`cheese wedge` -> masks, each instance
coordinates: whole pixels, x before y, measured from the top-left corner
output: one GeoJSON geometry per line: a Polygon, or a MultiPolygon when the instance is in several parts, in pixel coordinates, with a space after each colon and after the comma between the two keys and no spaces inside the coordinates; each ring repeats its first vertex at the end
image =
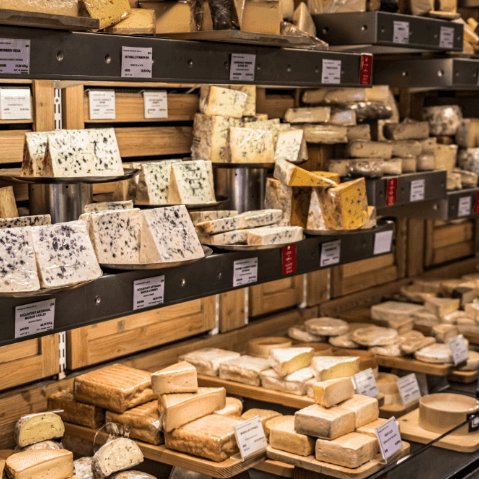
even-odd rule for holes
{"type": "Polygon", "coordinates": [[[5,471],[10,479],[49,479],[53,478],[58,479],[65,479],[73,476],[73,456],[72,452],[62,449],[58,450],[34,450],[26,451],[14,454],[7,458],[5,466],[5,471]]]}
{"type": "Polygon", "coordinates": [[[314,393],[314,398],[316,403],[324,407],[328,408],[335,405],[352,398],[354,395],[354,387],[351,378],[338,378],[316,383],[313,387],[314,393]]]}
{"type": "Polygon", "coordinates": [[[176,393],[193,393],[198,391],[197,373],[195,367],[184,361],[168,367],[152,374],[152,389],[154,393],[158,395],[176,393]]]}
{"type": "Polygon", "coordinates": [[[287,161],[277,160],[275,166],[274,177],[280,181],[285,185],[289,186],[304,187],[334,187],[338,185],[340,181],[339,175],[328,172],[310,172],[292,164],[287,161]]]}
{"type": "Polygon", "coordinates": [[[263,388],[284,392],[295,395],[302,396],[305,394],[308,381],[314,378],[314,370],[310,367],[306,367],[284,377],[281,377],[274,369],[269,369],[261,373],[261,382],[263,388]]]}
{"type": "Polygon", "coordinates": [[[352,376],[360,371],[360,361],[359,357],[354,357],[324,356],[318,356],[313,358],[312,363],[312,367],[316,374],[317,381],[325,381],[338,378],[348,377],[352,376]]]}
{"type": "Polygon", "coordinates": [[[286,349],[270,349],[270,363],[274,370],[282,377],[286,376],[299,370],[308,367],[311,363],[313,356],[313,348],[288,348],[286,349]]]}
{"type": "Polygon", "coordinates": [[[218,376],[220,364],[224,361],[235,358],[239,358],[241,354],[231,351],[229,351],[216,348],[205,348],[185,354],[179,357],[179,361],[185,361],[194,366],[199,374],[204,374],[210,376],[218,376]]]}
{"type": "Polygon", "coordinates": [[[18,420],[15,427],[15,437],[17,445],[22,448],[39,442],[63,437],[65,430],[63,422],[60,416],[53,413],[50,412],[25,416],[18,420]]]}

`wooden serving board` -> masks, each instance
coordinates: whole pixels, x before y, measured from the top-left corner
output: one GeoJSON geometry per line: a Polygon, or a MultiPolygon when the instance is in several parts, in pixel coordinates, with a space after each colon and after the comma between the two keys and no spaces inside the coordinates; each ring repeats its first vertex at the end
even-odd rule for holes
{"type": "Polygon", "coordinates": [[[253,469],[257,470],[278,476],[287,478],[292,479],[294,478],[294,466],[292,465],[277,461],[272,460],[268,459],[266,461],[258,465],[253,467],[253,469]]]}
{"type": "MultiPolygon", "coordinates": [[[[162,463],[183,468],[219,479],[227,479],[237,475],[259,464],[264,462],[266,458],[265,454],[257,455],[242,461],[240,455],[238,454],[220,463],[213,462],[207,459],[199,458],[186,454],[167,449],[164,445],[156,446],[134,440],[141,449],[145,457],[151,460],[162,463]]],[[[91,429],[81,426],[65,423],[65,432],[70,435],[75,437],[100,444],[105,444],[110,436],[103,430],[91,429]]]]}
{"type": "Polygon", "coordinates": [[[435,375],[440,376],[447,376],[452,372],[453,368],[452,365],[428,363],[411,358],[397,357],[388,357],[376,355],[379,366],[394,368],[415,372],[435,375]]]}
{"type": "Polygon", "coordinates": [[[449,374],[448,379],[451,381],[463,383],[468,384],[476,381],[478,377],[478,371],[463,371],[455,370],[449,374]]]}
{"type": "Polygon", "coordinates": [[[419,407],[419,402],[415,402],[410,404],[406,406],[395,404],[383,405],[380,409],[380,417],[386,419],[393,417],[397,418],[401,417],[419,407]]]}
{"type": "MultiPolygon", "coordinates": [[[[303,457],[269,447],[267,447],[267,454],[268,458],[277,461],[281,461],[299,468],[339,479],[364,479],[384,468],[383,460],[381,455],[376,456],[376,458],[361,466],[355,469],[348,468],[331,464],[316,460],[314,456],[303,457]]],[[[407,442],[403,442],[403,448],[400,457],[401,458],[409,454],[410,446],[407,442]]]]}
{"type": "MultiPolygon", "coordinates": [[[[410,413],[397,420],[398,421],[402,438],[411,441],[423,444],[427,444],[441,436],[441,434],[432,432],[424,429],[419,425],[419,410],[415,410],[410,413]]],[[[467,453],[472,453],[479,450],[479,432],[466,435],[457,435],[447,436],[434,444],[437,447],[467,453]]]]}

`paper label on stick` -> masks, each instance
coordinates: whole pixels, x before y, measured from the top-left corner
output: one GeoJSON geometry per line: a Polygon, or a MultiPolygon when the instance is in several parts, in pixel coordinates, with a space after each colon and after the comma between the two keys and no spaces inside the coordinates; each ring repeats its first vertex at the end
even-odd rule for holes
{"type": "Polygon", "coordinates": [[[419,401],[420,397],[420,391],[419,386],[416,375],[413,373],[399,379],[397,382],[397,385],[404,405],[406,406],[412,403],[419,401]]]}
{"type": "Polygon", "coordinates": [[[89,91],[89,116],[91,120],[97,120],[108,119],[112,120],[116,119],[115,91],[111,90],[106,91],[89,91]]]}

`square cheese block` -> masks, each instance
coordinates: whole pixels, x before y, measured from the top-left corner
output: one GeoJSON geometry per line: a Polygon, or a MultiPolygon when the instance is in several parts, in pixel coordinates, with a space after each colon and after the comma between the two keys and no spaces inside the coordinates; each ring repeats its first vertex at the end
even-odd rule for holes
{"type": "Polygon", "coordinates": [[[92,470],[94,479],[102,479],[111,475],[116,472],[128,469],[142,463],[144,458],[143,454],[138,445],[132,440],[125,438],[118,438],[104,444],[95,454],[92,461],[92,470]]]}
{"type": "Polygon", "coordinates": [[[157,395],[176,393],[193,393],[198,391],[198,385],[196,368],[187,362],[183,361],[163,369],[155,373],[152,373],[151,379],[153,392],[157,395]]]}
{"type": "Polygon", "coordinates": [[[395,157],[405,158],[406,157],[416,157],[422,153],[422,146],[420,142],[415,140],[396,140],[391,142],[392,148],[392,156],[395,157]]]}
{"type": "Polygon", "coordinates": [[[314,378],[314,370],[310,367],[306,367],[284,377],[280,376],[277,372],[272,369],[261,372],[261,382],[263,388],[284,392],[300,396],[305,395],[306,387],[307,382],[313,378],[314,378]]]}
{"type": "Polygon", "coordinates": [[[196,369],[198,374],[202,374],[210,376],[218,376],[220,365],[223,362],[232,359],[236,359],[240,357],[239,353],[231,351],[214,348],[204,348],[199,350],[184,354],[179,357],[179,361],[185,361],[193,365],[196,369]]]}
{"type": "Polygon", "coordinates": [[[303,228],[289,226],[277,227],[268,226],[252,229],[247,231],[247,245],[267,245],[288,244],[298,242],[304,238],[303,233],[303,228]]]}
{"type": "Polygon", "coordinates": [[[316,383],[313,387],[315,403],[328,408],[338,404],[354,396],[354,386],[352,380],[348,377],[346,378],[338,378],[316,383]]]}
{"type": "Polygon", "coordinates": [[[301,160],[300,156],[303,145],[303,129],[296,129],[294,130],[281,131],[278,136],[278,141],[277,139],[274,158],[275,162],[282,161],[280,160],[295,162],[301,160]]]}
{"type": "Polygon", "coordinates": [[[358,428],[378,419],[379,415],[378,399],[356,394],[353,398],[341,403],[341,407],[351,411],[355,414],[355,427],[358,428]]]}
{"type": "Polygon", "coordinates": [[[84,426],[93,429],[97,428],[104,424],[105,414],[103,409],[94,405],[82,403],[75,400],[72,390],[66,390],[55,393],[48,397],[47,405],[49,410],[61,410],[64,412],[57,413],[64,421],[84,426]]]}
{"type": "Polygon", "coordinates": [[[346,377],[350,377],[356,374],[360,371],[360,357],[319,356],[312,359],[312,367],[316,374],[317,381],[326,381],[328,380],[346,377]]]}
{"type": "Polygon", "coordinates": [[[210,221],[218,219],[228,218],[239,215],[238,211],[232,210],[217,210],[215,211],[193,211],[189,212],[190,218],[194,226],[195,226],[199,223],[210,221]]]}
{"type": "MultiPolygon", "coordinates": [[[[39,177],[44,176],[45,158],[48,139],[49,136],[55,134],[55,132],[26,132],[25,137],[23,159],[22,163],[21,176],[34,177],[39,177]]],[[[14,1],[18,3],[18,0],[12,0],[14,1]]]]}
{"type": "Polygon", "coordinates": [[[158,445],[164,443],[161,427],[160,418],[157,405],[157,401],[152,401],[128,410],[120,414],[110,411],[106,411],[105,417],[106,431],[111,434],[125,436],[151,444],[158,445]]]}
{"type": "Polygon", "coordinates": [[[242,31],[254,33],[280,35],[280,24],[282,21],[282,16],[281,3],[278,1],[265,1],[261,0],[259,1],[250,2],[246,1],[243,15],[243,19],[241,29],[242,31]]]}
{"type": "Polygon", "coordinates": [[[457,145],[448,145],[438,144],[436,148],[435,155],[435,165],[436,169],[452,171],[456,165],[456,159],[458,151],[457,145]]]}
{"type": "Polygon", "coordinates": [[[20,2],[17,0],[0,0],[0,8],[28,12],[32,12],[49,14],[71,16],[77,17],[79,8],[78,2],[73,0],[51,0],[48,2],[44,2],[40,3],[36,0],[24,0],[20,2]]]}
{"type": "Polygon", "coordinates": [[[281,417],[283,415],[276,411],[256,408],[254,408],[245,412],[241,415],[241,419],[245,420],[245,421],[250,419],[254,417],[259,417],[261,420],[264,429],[266,423],[270,420],[277,417],[281,417]]]}
{"type": "Polygon", "coordinates": [[[292,421],[293,423],[293,428],[294,426],[294,416],[286,416],[280,415],[282,416],[277,416],[273,418],[268,419],[264,424],[263,426],[266,438],[269,441],[271,430],[277,426],[278,425],[285,421],[292,421]]]}
{"type": "Polygon", "coordinates": [[[315,456],[317,460],[353,469],[357,468],[373,459],[378,452],[378,443],[376,439],[365,435],[353,432],[331,441],[320,439],[316,440],[315,456]]]}
{"type": "Polygon", "coordinates": [[[115,364],[82,375],[75,378],[73,392],[76,401],[92,404],[118,413],[122,413],[139,405],[152,401],[156,397],[151,388],[151,374],[147,372],[132,368],[119,364],[115,364]]]}
{"type": "Polygon", "coordinates": [[[424,140],[429,138],[429,126],[428,122],[418,122],[408,119],[400,123],[386,123],[384,126],[384,134],[386,138],[393,140],[424,140]]]}
{"type": "Polygon", "coordinates": [[[198,237],[201,243],[207,245],[224,245],[243,244],[247,243],[248,234],[249,230],[246,229],[242,230],[237,230],[221,233],[210,235],[204,233],[198,232],[198,237]]]}
{"type": "Polygon", "coordinates": [[[234,427],[243,422],[241,419],[233,417],[213,414],[193,421],[179,428],[165,434],[165,444],[167,448],[188,454],[205,458],[217,462],[222,462],[239,452],[234,432],[234,427]]]}
{"type": "Polygon", "coordinates": [[[224,408],[216,411],[212,414],[219,415],[238,417],[242,415],[243,409],[243,404],[240,399],[235,398],[231,397],[226,397],[226,404],[224,408]]]}
{"type": "Polygon", "coordinates": [[[307,124],[303,126],[305,140],[307,143],[320,144],[327,144],[348,143],[348,128],[344,126],[326,125],[321,125],[307,124]]]}
{"type": "Polygon", "coordinates": [[[134,208],[133,202],[131,199],[126,201],[104,202],[87,204],[83,208],[83,213],[98,213],[104,211],[112,211],[132,209],[134,208]]]}
{"type": "Polygon", "coordinates": [[[297,166],[287,161],[281,160],[277,160],[275,166],[274,173],[274,177],[280,181],[285,185],[289,186],[306,187],[333,187],[338,185],[340,180],[339,175],[328,172],[311,172],[297,166]]]}
{"type": "Polygon", "coordinates": [[[65,428],[62,420],[60,416],[51,412],[47,412],[47,413],[35,414],[23,417],[18,420],[15,427],[15,439],[18,446],[22,448],[39,442],[55,439],[62,438],[65,432],[65,428]]]}
{"type": "Polygon", "coordinates": [[[142,211],[141,245],[140,254],[140,263],[150,263],[184,261],[204,257],[204,252],[202,248],[185,206],[180,204],[179,206],[160,208],[142,211]]]}
{"type": "Polygon", "coordinates": [[[36,260],[42,287],[54,287],[75,284],[96,279],[102,275],[88,232],[87,227],[84,221],[74,221],[66,223],[58,223],[54,225],[36,226],[32,228],[32,234],[36,260]]]}
{"type": "Polygon", "coordinates": [[[392,145],[386,142],[377,142],[357,141],[353,141],[348,144],[347,149],[348,156],[352,158],[375,158],[390,159],[392,156],[392,145]]]}
{"type": "Polygon", "coordinates": [[[265,370],[270,369],[270,365],[268,360],[245,355],[238,358],[234,358],[223,362],[220,364],[219,373],[220,378],[234,381],[255,386],[260,386],[260,373],[265,370]]]}
{"type": "Polygon", "coordinates": [[[297,455],[307,457],[314,453],[314,439],[306,435],[300,434],[295,431],[295,422],[294,417],[289,417],[271,429],[269,438],[270,446],[273,448],[292,453],[297,455]]]}
{"type": "MultiPolygon", "coordinates": [[[[461,179],[461,184],[462,188],[473,188],[477,186],[478,180],[478,174],[473,172],[466,171],[459,169],[454,168],[456,169],[453,169],[453,173],[457,173],[460,175],[461,179]]],[[[437,166],[437,157],[436,159],[436,168],[437,166]]]]}
{"type": "Polygon", "coordinates": [[[437,298],[433,297],[426,300],[424,304],[425,309],[430,312],[434,314],[439,318],[442,318],[453,312],[458,310],[460,306],[460,299],[441,298],[437,298]]]}
{"type": "Polygon", "coordinates": [[[355,413],[342,407],[342,405],[329,408],[325,408],[318,405],[311,405],[295,413],[295,429],[297,433],[304,434],[309,436],[331,440],[352,432],[355,430],[355,413]]]}
{"type": "Polygon", "coordinates": [[[171,172],[170,183],[168,193],[168,204],[203,204],[216,201],[212,179],[212,163],[209,161],[184,161],[171,164],[171,172]]]}
{"type": "Polygon", "coordinates": [[[172,165],[179,162],[181,160],[161,160],[163,161],[152,163],[143,163],[141,166],[141,171],[138,177],[138,181],[136,187],[136,191],[135,204],[140,205],[164,205],[168,204],[168,199],[171,177],[172,165]]]}
{"type": "Polygon", "coordinates": [[[275,156],[275,147],[272,132],[264,130],[249,128],[230,128],[229,133],[229,143],[232,163],[273,163],[275,156]]]}
{"type": "Polygon", "coordinates": [[[73,476],[73,452],[62,449],[60,450],[31,450],[18,453],[12,455],[6,459],[5,471],[10,479],[49,479],[53,477],[56,479],[66,479],[73,476]]]}
{"type": "Polygon", "coordinates": [[[160,396],[158,402],[158,408],[162,419],[163,431],[170,432],[190,422],[224,408],[226,404],[226,392],[224,388],[202,388],[200,387],[196,393],[189,393],[167,394],[160,396]]]}
{"type": "Polygon", "coordinates": [[[129,14],[125,19],[107,29],[108,33],[127,35],[154,35],[156,32],[156,15],[154,10],[142,8],[132,8],[129,14]]]}
{"type": "Polygon", "coordinates": [[[186,33],[196,31],[195,17],[193,9],[189,8],[189,4],[172,1],[157,1],[153,2],[149,0],[147,1],[140,1],[139,4],[140,8],[153,9],[155,13],[156,21],[156,34],[175,33],[186,33]]]}
{"type": "Polygon", "coordinates": [[[85,130],[88,134],[93,156],[95,171],[95,176],[120,176],[124,175],[124,171],[114,128],[108,129],[91,129],[85,130]]]}
{"type": "Polygon", "coordinates": [[[281,226],[291,226],[291,214],[293,195],[293,188],[286,185],[274,178],[267,178],[266,182],[265,203],[265,208],[270,209],[279,209],[283,211],[283,215],[281,221],[276,225],[281,226]]]}
{"type": "Polygon", "coordinates": [[[304,108],[289,108],[286,112],[284,118],[286,122],[291,123],[326,123],[330,120],[331,108],[329,107],[309,107],[304,108]]]}
{"type": "Polygon", "coordinates": [[[306,33],[311,36],[316,37],[316,27],[308,8],[306,3],[300,3],[294,12],[293,17],[293,23],[302,31],[306,33]]]}
{"type": "Polygon", "coordinates": [[[279,348],[277,349],[271,349],[269,358],[272,368],[282,377],[286,376],[299,370],[310,366],[313,356],[313,348],[279,348]]]}
{"type": "Polygon", "coordinates": [[[104,29],[114,24],[118,23],[122,20],[127,17],[131,10],[129,0],[116,0],[112,2],[105,3],[104,0],[82,0],[88,12],[92,18],[100,19],[100,30],[104,29]]]}
{"type": "Polygon", "coordinates": [[[247,93],[217,86],[211,86],[210,88],[202,89],[199,107],[200,107],[200,112],[209,116],[220,116],[236,118],[241,118],[244,114],[248,98],[247,93]]]}

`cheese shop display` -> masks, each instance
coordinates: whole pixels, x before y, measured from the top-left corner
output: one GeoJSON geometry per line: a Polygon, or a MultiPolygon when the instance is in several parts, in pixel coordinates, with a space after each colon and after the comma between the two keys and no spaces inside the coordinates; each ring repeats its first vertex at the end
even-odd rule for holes
{"type": "Polygon", "coordinates": [[[134,467],[142,462],[144,458],[140,448],[134,441],[126,438],[118,438],[106,443],[93,455],[92,466],[93,477],[96,479],[102,479],[109,476],[114,473],[134,467]]]}

